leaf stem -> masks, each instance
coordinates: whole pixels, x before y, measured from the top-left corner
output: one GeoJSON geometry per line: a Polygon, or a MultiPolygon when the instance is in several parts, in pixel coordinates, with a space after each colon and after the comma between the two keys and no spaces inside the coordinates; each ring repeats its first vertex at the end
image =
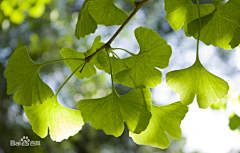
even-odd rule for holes
{"type": "Polygon", "coordinates": [[[110,67],[110,70],[111,79],[112,87],[112,91],[116,91],[115,90],[113,79],[112,67],[110,58],[108,53],[106,49],[106,53],[107,53],[110,67]]]}
{"type": "Polygon", "coordinates": [[[112,53],[123,63],[126,68],[128,68],[128,67],[122,60],[115,52],[111,51],[110,52],[112,53]]]}
{"type": "Polygon", "coordinates": [[[136,54],[132,53],[129,51],[125,49],[119,48],[110,48],[113,50],[118,50],[116,49],[121,50],[122,50],[133,56],[136,54]]]}
{"type": "Polygon", "coordinates": [[[67,60],[84,60],[86,59],[73,58],[66,58],[64,59],[60,59],[48,62],[41,64],[43,66],[53,63],[62,61],[67,60]]]}
{"type": "Polygon", "coordinates": [[[201,27],[201,20],[200,11],[199,0],[197,0],[198,11],[199,19],[199,29],[198,33],[197,46],[197,51],[196,60],[199,60],[199,43],[200,39],[201,27]]]}
{"type": "Polygon", "coordinates": [[[60,91],[63,87],[69,80],[80,67],[83,66],[81,70],[82,70],[86,63],[87,62],[83,63],[78,67],[76,67],[78,68],[73,71],[75,72],[72,72],[72,73],[62,85],[59,89],[56,94],[56,97],[58,95],[60,91]]]}
{"type": "MultiPolygon", "coordinates": [[[[113,53],[115,54],[113,55],[116,55],[118,59],[122,62],[124,66],[128,69],[128,67],[123,61],[115,52],[111,51],[113,53]]],[[[138,87],[137,86],[136,83],[129,73],[127,73],[129,77],[130,77],[134,84],[134,88],[138,87]]]]}
{"type": "Polygon", "coordinates": [[[106,48],[110,48],[110,46],[111,44],[118,35],[127,24],[138,11],[141,7],[149,1],[150,0],[144,0],[141,2],[136,2],[136,7],[129,17],[126,20],[121,26],[109,40],[109,41],[102,46],[102,47],[97,50],[92,54],[89,56],[85,58],[86,62],[89,62],[97,53],[106,48]]]}

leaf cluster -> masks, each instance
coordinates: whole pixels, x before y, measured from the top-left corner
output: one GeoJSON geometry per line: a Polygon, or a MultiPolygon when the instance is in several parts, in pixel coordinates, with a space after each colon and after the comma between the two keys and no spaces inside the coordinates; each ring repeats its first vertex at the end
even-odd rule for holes
{"type": "Polygon", "coordinates": [[[79,13],[75,31],[75,36],[79,39],[96,31],[98,25],[112,26],[113,25],[121,25],[114,35],[105,43],[101,42],[101,36],[97,36],[94,41],[91,48],[84,52],[79,52],[70,48],[63,48],[60,52],[62,59],[42,64],[38,64],[32,61],[25,46],[16,50],[12,55],[9,60],[5,73],[8,85],[7,93],[10,94],[14,93],[13,101],[23,106],[34,132],[41,137],[46,137],[49,129],[51,138],[56,141],[61,141],[77,133],[81,128],[84,123],[90,122],[93,127],[98,130],[102,130],[108,135],[120,136],[123,132],[125,123],[130,131],[130,135],[135,142],[139,144],[145,144],[161,148],[167,148],[169,145],[169,140],[167,134],[172,137],[177,139],[181,138],[181,132],[180,125],[188,110],[187,105],[191,104],[196,96],[198,104],[200,108],[208,108],[210,104],[227,95],[229,88],[227,82],[206,70],[199,59],[199,41],[226,49],[234,48],[240,44],[239,34],[240,30],[240,17],[236,14],[240,14],[240,2],[237,0],[230,0],[226,4],[221,4],[221,0],[214,0],[214,4],[195,5],[191,0],[164,0],[166,14],[166,18],[173,29],[178,30],[183,27],[186,36],[192,36],[197,39],[197,52],[195,63],[190,67],[185,69],[172,71],[167,73],[166,78],[167,84],[171,87],[173,91],[179,93],[181,102],[177,102],[164,106],[154,106],[151,101],[151,93],[149,88],[153,88],[160,84],[162,79],[162,74],[160,70],[166,68],[169,64],[169,60],[172,54],[171,46],[156,32],[150,29],[143,27],[136,28],[134,32],[140,49],[137,55],[124,49],[130,56],[122,59],[118,56],[111,44],[124,27],[136,13],[148,0],[137,2],[134,0],[126,0],[136,7],[130,16],[120,9],[114,4],[114,0],[85,0],[79,13]],[[97,74],[97,69],[104,71],[111,75],[112,87],[112,93],[103,98],[93,99],[84,99],[77,102],[78,110],[69,109],[64,107],[58,103],[57,98],[59,92],[71,77],[75,75],[80,79],[88,78],[97,74]],[[41,67],[59,61],[64,61],[70,68],[72,73],[60,88],[55,95],[50,87],[42,81],[39,75],[39,71],[41,67]],[[120,83],[133,89],[125,95],[118,95],[114,87],[114,83],[120,83]]]}

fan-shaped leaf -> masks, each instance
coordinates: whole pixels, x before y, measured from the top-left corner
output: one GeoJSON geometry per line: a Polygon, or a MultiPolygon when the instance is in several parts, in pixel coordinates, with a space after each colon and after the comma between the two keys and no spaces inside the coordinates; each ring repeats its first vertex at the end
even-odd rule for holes
{"type": "Polygon", "coordinates": [[[41,104],[42,103],[47,99],[54,95],[50,87],[45,84],[41,79],[39,75],[39,69],[43,66],[34,62],[33,62],[29,56],[26,46],[23,47],[21,47],[14,51],[14,52],[11,56],[8,62],[5,73],[5,77],[7,80],[7,94],[11,94],[15,91],[17,92],[14,94],[13,101],[19,104],[28,106],[33,105],[41,104]]]}
{"type": "Polygon", "coordinates": [[[106,26],[118,25],[122,25],[127,18],[128,16],[121,10],[117,7],[115,6],[114,1],[116,0],[93,0],[89,5],[89,12],[90,14],[98,24],[102,24],[106,26]]]}
{"type": "Polygon", "coordinates": [[[147,126],[151,117],[151,94],[149,89],[140,88],[136,88],[126,95],[118,96],[114,89],[111,94],[105,97],[97,99],[85,99],[78,102],[78,108],[81,112],[83,119],[85,123],[90,122],[93,127],[98,130],[103,129],[105,133],[109,135],[113,135],[117,137],[121,135],[124,129],[124,125],[123,121],[125,121],[130,131],[134,132],[139,133],[144,130],[147,126]]]}
{"type": "Polygon", "coordinates": [[[127,69],[116,74],[116,78],[121,84],[126,85],[130,87],[133,87],[143,85],[147,87],[154,87],[161,82],[162,73],[158,70],[157,71],[156,67],[160,68],[164,68],[168,66],[170,56],[171,56],[172,52],[171,48],[163,38],[156,32],[150,29],[144,28],[145,27],[140,27],[135,30],[135,35],[140,46],[140,51],[138,54],[131,57],[135,59],[135,62],[133,66],[127,69]]]}
{"type": "Polygon", "coordinates": [[[72,136],[76,134],[80,130],[81,130],[82,126],[84,123],[82,119],[80,111],[66,108],[61,105],[57,102],[57,97],[56,95],[51,98],[47,99],[44,103],[36,106],[25,106],[24,109],[31,125],[32,125],[33,131],[42,138],[46,137],[48,133],[48,128],[49,126],[50,135],[52,140],[57,141],[62,141],[64,139],[68,139],[69,136],[72,136]]]}
{"type": "Polygon", "coordinates": [[[150,145],[154,147],[164,148],[168,147],[170,143],[167,135],[166,133],[167,131],[168,135],[174,138],[179,139],[181,138],[181,131],[180,126],[181,122],[185,116],[185,115],[188,111],[188,107],[181,104],[181,102],[177,102],[166,106],[152,106],[152,117],[148,126],[146,130],[139,134],[130,133],[130,135],[134,141],[135,142],[139,144],[150,145]]]}
{"type": "Polygon", "coordinates": [[[181,102],[186,105],[188,105],[192,103],[194,99],[195,95],[197,95],[197,101],[200,108],[207,108],[212,102],[216,102],[217,100],[222,98],[227,95],[229,88],[227,82],[220,78],[212,74],[205,69],[202,65],[198,59],[197,59],[195,63],[190,67],[186,69],[173,71],[168,73],[167,72],[166,78],[167,84],[172,88],[174,92],[176,92],[180,94],[181,102]]]}

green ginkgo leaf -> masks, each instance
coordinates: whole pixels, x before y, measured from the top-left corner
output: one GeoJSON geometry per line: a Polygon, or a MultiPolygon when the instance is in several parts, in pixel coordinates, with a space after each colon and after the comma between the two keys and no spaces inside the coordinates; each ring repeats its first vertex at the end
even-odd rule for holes
{"type": "MultiPolygon", "coordinates": [[[[116,58],[114,55],[111,57],[110,58],[112,65],[112,67],[113,79],[115,83],[120,83],[116,78],[115,80],[115,75],[119,72],[127,69],[128,68],[132,67],[135,62],[135,59],[131,57],[129,57],[122,59],[116,58]]],[[[98,62],[101,66],[101,70],[103,70],[107,73],[110,74],[110,68],[109,63],[108,56],[106,52],[100,52],[99,54],[98,52],[97,58],[98,62]]]]}
{"type": "Polygon", "coordinates": [[[67,108],[64,107],[57,102],[57,97],[56,95],[51,98],[47,99],[44,103],[36,106],[24,106],[24,110],[28,118],[34,132],[42,138],[46,137],[48,133],[48,127],[51,139],[58,142],[62,141],[64,139],[68,139],[69,136],[72,136],[76,134],[80,130],[81,130],[82,126],[84,123],[82,119],[80,111],[67,108]]]}
{"type": "Polygon", "coordinates": [[[89,4],[89,8],[88,9],[90,14],[98,24],[102,24],[106,26],[118,25],[122,25],[128,17],[122,10],[117,7],[116,6],[114,3],[115,0],[94,0],[89,4]]]}
{"type": "MultiPolygon", "coordinates": [[[[201,33],[200,40],[204,42],[207,46],[211,44],[217,47],[220,47],[226,49],[231,49],[237,47],[240,43],[240,1],[238,0],[229,0],[227,3],[223,4],[217,5],[214,12],[202,18],[201,19],[201,33]]],[[[199,20],[195,20],[188,24],[188,33],[196,38],[198,37],[198,30],[199,20]]]]}
{"type": "Polygon", "coordinates": [[[108,135],[113,135],[116,137],[120,136],[123,132],[124,128],[124,124],[123,121],[125,121],[130,131],[138,133],[146,129],[147,126],[151,117],[151,94],[149,89],[143,88],[135,88],[130,93],[121,96],[116,93],[114,89],[112,93],[105,97],[97,99],[85,99],[78,102],[78,108],[81,112],[81,114],[85,123],[90,122],[93,127],[98,130],[102,130],[108,135]]]}
{"type": "Polygon", "coordinates": [[[135,62],[133,66],[127,69],[116,74],[116,79],[122,84],[127,86],[132,87],[143,85],[146,87],[153,87],[157,86],[157,84],[161,83],[162,75],[161,71],[155,68],[164,68],[168,66],[169,60],[172,53],[172,50],[170,45],[168,45],[166,41],[156,32],[150,29],[148,29],[144,27],[140,27],[135,30],[135,35],[138,42],[140,46],[140,52],[136,55],[130,57],[135,59],[135,62]]]}
{"type": "Polygon", "coordinates": [[[40,104],[42,103],[53,95],[51,88],[42,81],[39,75],[39,69],[43,66],[34,62],[33,62],[29,56],[26,46],[22,47],[21,47],[14,51],[9,60],[7,65],[6,70],[4,75],[7,80],[7,94],[11,94],[15,91],[17,92],[14,94],[13,101],[19,104],[27,106],[40,104]]]}
{"type": "Polygon", "coordinates": [[[179,139],[181,138],[181,131],[180,126],[181,122],[185,116],[185,115],[188,111],[188,107],[181,104],[181,102],[177,102],[166,106],[152,106],[152,117],[148,126],[146,130],[139,134],[130,133],[131,138],[132,137],[133,141],[139,144],[146,145],[150,145],[154,147],[162,148],[166,148],[168,147],[170,143],[168,137],[166,133],[170,136],[174,138],[179,139]]]}
{"type": "Polygon", "coordinates": [[[87,35],[91,33],[94,33],[97,28],[97,23],[92,17],[89,13],[88,10],[89,5],[91,2],[91,0],[85,0],[83,4],[80,13],[79,11],[78,20],[76,25],[75,34],[76,38],[80,39],[80,37],[85,37],[85,35],[87,35]]]}
{"type": "Polygon", "coordinates": [[[181,101],[184,105],[188,105],[192,103],[194,99],[195,95],[197,95],[197,101],[200,108],[208,108],[209,106],[212,102],[216,102],[217,100],[222,98],[227,95],[229,88],[229,86],[227,82],[220,78],[212,74],[205,69],[200,62],[198,58],[195,63],[190,67],[186,69],[173,71],[168,73],[167,72],[166,78],[167,84],[172,88],[174,92],[176,92],[180,94],[181,101]]]}
{"type": "Polygon", "coordinates": [[[240,117],[238,116],[234,113],[230,115],[232,116],[229,117],[229,126],[231,130],[234,130],[239,129],[240,131],[240,117]]]}
{"type": "MultiPolygon", "coordinates": [[[[97,63],[96,56],[93,57],[96,59],[93,59],[89,62],[86,63],[81,73],[80,70],[82,69],[82,65],[80,68],[79,66],[82,64],[84,66],[83,64],[87,61],[83,60],[66,60],[65,63],[70,67],[72,72],[73,72],[79,67],[79,70],[78,69],[75,73],[75,75],[80,79],[88,78],[96,74],[96,67],[95,69],[94,64],[97,65],[97,63]]],[[[99,41],[101,41],[101,36],[97,36],[99,37],[96,37],[93,43],[91,48],[85,53],[83,52],[79,52],[73,49],[65,47],[60,51],[60,54],[65,58],[75,58],[84,59],[88,56],[90,55],[103,45],[103,43],[99,41]]]]}
{"type": "MultiPolygon", "coordinates": [[[[164,0],[164,4],[165,4],[164,8],[167,13],[165,17],[168,21],[172,28],[176,31],[182,28],[184,24],[184,30],[187,36],[187,27],[188,23],[194,20],[199,18],[197,5],[195,4],[190,0],[164,0]]],[[[205,5],[200,5],[201,17],[205,16],[213,12],[215,8],[213,4],[203,4],[205,5]]]]}

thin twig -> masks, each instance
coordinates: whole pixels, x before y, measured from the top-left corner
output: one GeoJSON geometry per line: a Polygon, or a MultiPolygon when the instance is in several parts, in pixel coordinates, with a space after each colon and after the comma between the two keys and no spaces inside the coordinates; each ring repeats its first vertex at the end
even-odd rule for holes
{"type": "Polygon", "coordinates": [[[106,48],[110,48],[110,46],[113,41],[118,35],[127,24],[138,11],[143,5],[149,1],[150,0],[144,0],[141,2],[136,2],[136,7],[129,17],[126,20],[116,32],[109,40],[109,41],[102,46],[102,47],[97,50],[92,54],[89,56],[85,58],[86,62],[89,62],[97,53],[106,48]]]}

